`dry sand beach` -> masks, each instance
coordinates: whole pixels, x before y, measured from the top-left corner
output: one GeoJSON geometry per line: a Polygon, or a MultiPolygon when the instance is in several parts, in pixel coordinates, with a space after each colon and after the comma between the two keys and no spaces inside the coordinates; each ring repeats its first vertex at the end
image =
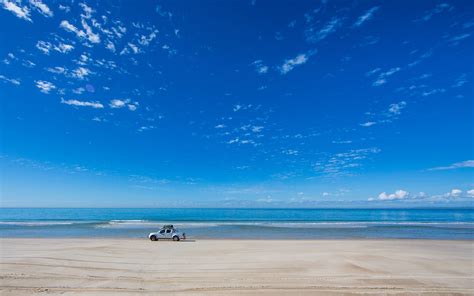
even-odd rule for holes
{"type": "Polygon", "coordinates": [[[119,239],[115,240],[97,239],[1,239],[1,295],[219,295],[361,295],[474,295],[474,245],[472,241],[393,240],[201,240],[182,242],[152,242],[145,240],[119,239]]]}

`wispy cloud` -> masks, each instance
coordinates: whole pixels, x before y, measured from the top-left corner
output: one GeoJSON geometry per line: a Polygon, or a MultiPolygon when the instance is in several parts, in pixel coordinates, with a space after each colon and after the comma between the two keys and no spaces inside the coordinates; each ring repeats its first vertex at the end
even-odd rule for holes
{"type": "Polygon", "coordinates": [[[449,41],[453,43],[453,45],[455,45],[459,43],[459,41],[469,38],[471,35],[471,33],[465,33],[463,34],[457,35],[450,38],[449,41]]]}
{"type": "Polygon", "coordinates": [[[329,21],[321,28],[319,30],[312,26],[305,31],[306,41],[312,43],[314,43],[322,40],[326,38],[331,34],[335,32],[340,25],[341,27],[342,21],[342,19],[338,17],[334,17],[329,21]]]}
{"type": "Polygon", "coordinates": [[[316,51],[309,51],[311,52],[299,54],[295,57],[290,59],[286,59],[283,64],[279,67],[279,70],[281,74],[286,74],[294,69],[296,66],[304,64],[309,60],[310,56],[316,53],[316,51]]]}
{"type": "Polygon", "coordinates": [[[374,155],[379,153],[381,150],[376,147],[371,148],[353,149],[346,152],[337,153],[332,155],[326,160],[317,162],[314,166],[314,170],[332,177],[344,176],[351,175],[354,170],[361,167],[363,161],[368,160],[374,155]]]}
{"type": "Polygon", "coordinates": [[[424,16],[417,20],[415,21],[428,21],[434,16],[443,12],[451,10],[453,8],[450,4],[446,3],[439,3],[441,4],[437,4],[432,10],[426,12],[424,16]]]}
{"type": "Polygon", "coordinates": [[[20,85],[21,83],[22,82],[18,79],[15,79],[9,78],[3,75],[0,75],[0,80],[16,85],[20,85]]]}
{"type": "Polygon", "coordinates": [[[30,0],[30,5],[43,15],[47,17],[53,17],[54,14],[52,10],[45,4],[39,0],[30,0]]]}
{"type": "Polygon", "coordinates": [[[67,31],[76,34],[77,37],[81,39],[85,37],[86,35],[84,32],[73,25],[66,20],[62,20],[60,24],[60,28],[62,28],[67,31]]]}
{"type": "Polygon", "coordinates": [[[425,97],[440,93],[443,93],[447,90],[443,88],[438,88],[436,89],[432,89],[424,91],[420,94],[424,97],[425,97]]]}
{"type": "Polygon", "coordinates": [[[455,88],[464,86],[468,81],[467,79],[467,75],[465,74],[460,75],[457,79],[456,79],[454,84],[451,86],[455,88]]]}
{"type": "Polygon", "coordinates": [[[359,17],[353,26],[355,27],[359,27],[364,23],[372,18],[374,13],[380,8],[377,6],[375,6],[366,11],[363,15],[359,16],[359,17]]]}
{"type": "Polygon", "coordinates": [[[10,0],[2,0],[1,3],[2,1],[3,8],[11,12],[17,16],[18,18],[23,19],[27,21],[32,22],[32,20],[30,17],[30,10],[25,6],[19,6],[17,3],[19,2],[8,1],[10,0]]]}
{"type": "Polygon", "coordinates": [[[91,107],[96,109],[100,109],[104,108],[103,104],[99,103],[101,102],[94,101],[96,102],[90,101],[80,101],[75,99],[71,99],[67,100],[61,99],[61,103],[63,104],[80,107],[91,107]]]}
{"type": "Polygon", "coordinates": [[[48,94],[53,90],[57,88],[56,87],[53,83],[46,81],[40,80],[36,80],[35,83],[36,83],[36,87],[43,93],[48,94]]]}
{"type": "Polygon", "coordinates": [[[379,86],[384,84],[387,83],[388,80],[387,80],[389,76],[391,76],[396,73],[400,71],[402,69],[399,67],[395,67],[388,70],[389,71],[382,72],[378,75],[377,79],[374,81],[372,85],[375,86],[379,86]]]}
{"type": "Polygon", "coordinates": [[[407,104],[404,100],[399,102],[390,104],[387,110],[379,113],[380,114],[374,113],[369,113],[371,112],[366,113],[369,114],[372,118],[372,120],[364,123],[360,124],[360,126],[365,127],[370,127],[377,124],[382,123],[387,123],[391,122],[399,116],[402,112],[402,110],[406,108],[407,104]]]}
{"type": "Polygon", "coordinates": [[[459,162],[451,164],[452,165],[436,167],[428,169],[429,171],[446,170],[450,170],[464,168],[474,168],[474,160],[468,160],[460,162],[459,162]]]}
{"type": "Polygon", "coordinates": [[[82,18],[81,21],[82,26],[84,30],[78,28],[72,24],[67,20],[63,20],[60,24],[60,28],[73,33],[81,40],[86,40],[92,43],[100,43],[101,40],[99,34],[92,31],[92,29],[84,18],[82,18]]]}

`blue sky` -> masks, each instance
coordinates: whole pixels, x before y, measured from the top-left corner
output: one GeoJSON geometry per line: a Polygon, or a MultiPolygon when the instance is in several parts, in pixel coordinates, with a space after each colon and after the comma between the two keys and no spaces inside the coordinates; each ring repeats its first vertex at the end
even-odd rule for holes
{"type": "Polygon", "coordinates": [[[459,206],[472,205],[474,195],[473,116],[473,61],[474,1],[212,1],[84,1],[0,0],[0,41],[1,159],[1,206],[116,207],[218,207],[459,206]]]}

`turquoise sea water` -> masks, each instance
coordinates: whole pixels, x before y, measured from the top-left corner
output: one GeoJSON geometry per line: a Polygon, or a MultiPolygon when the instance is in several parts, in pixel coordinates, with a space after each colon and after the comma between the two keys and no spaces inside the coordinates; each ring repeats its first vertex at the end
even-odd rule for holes
{"type": "Polygon", "coordinates": [[[149,232],[155,231],[164,224],[172,224],[192,238],[245,238],[268,239],[355,238],[411,238],[434,239],[474,239],[474,209],[96,209],[52,209],[0,208],[0,237],[89,237],[146,238],[149,232]]]}

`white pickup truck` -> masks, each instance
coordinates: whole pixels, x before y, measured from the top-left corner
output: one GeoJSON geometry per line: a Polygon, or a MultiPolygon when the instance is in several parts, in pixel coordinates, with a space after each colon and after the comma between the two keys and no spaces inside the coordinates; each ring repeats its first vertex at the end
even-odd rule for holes
{"type": "Polygon", "coordinates": [[[182,239],[186,239],[185,233],[181,233],[176,229],[175,229],[173,225],[164,225],[159,231],[150,233],[148,237],[151,241],[155,241],[165,239],[171,239],[174,241],[179,241],[182,239]]]}

